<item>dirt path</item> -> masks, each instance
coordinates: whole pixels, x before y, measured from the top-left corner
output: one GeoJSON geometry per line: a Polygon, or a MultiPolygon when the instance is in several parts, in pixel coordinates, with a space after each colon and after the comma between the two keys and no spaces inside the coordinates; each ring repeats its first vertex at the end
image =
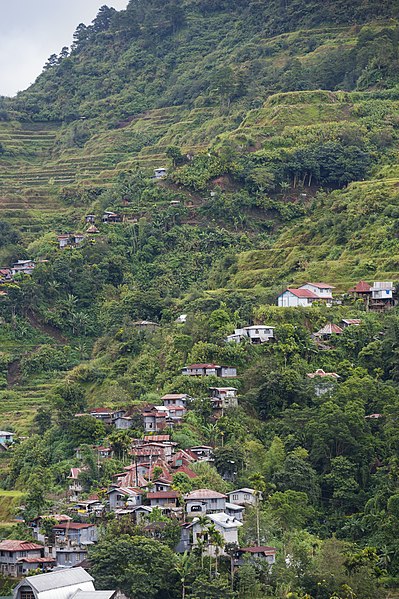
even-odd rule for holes
{"type": "Polygon", "coordinates": [[[35,328],[39,330],[43,333],[51,337],[55,340],[60,344],[67,344],[67,339],[62,335],[58,329],[51,325],[47,323],[42,322],[37,316],[34,312],[30,311],[27,313],[27,317],[31,325],[35,328]]]}
{"type": "Polygon", "coordinates": [[[9,388],[13,387],[19,383],[21,379],[22,375],[20,367],[20,360],[18,359],[9,364],[8,368],[7,377],[7,384],[9,388]]]}

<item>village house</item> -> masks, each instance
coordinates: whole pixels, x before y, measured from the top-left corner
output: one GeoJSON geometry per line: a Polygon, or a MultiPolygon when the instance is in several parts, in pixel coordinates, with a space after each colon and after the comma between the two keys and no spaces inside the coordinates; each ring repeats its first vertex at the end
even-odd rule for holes
{"type": "Polygon", "coordinates": [[[165,394],[161,399],[162,402],[165,407],[178,406],[182,407],[186,407],[187,402],[189,398],[188,394],[165,394]]]}
{"type": "MultiPolygon", "coordinates": [[[[230,503],[235,504],[241,506],[251,505],[255,505],[257,501],[256,492],[254,489],[248,488],[240,488],[242,489],[237,489],[228,493],[228,499],[230,503]]],[[[260,492],[259,497],[261,501],[262,495],[260,492]]]]}
{"type": "Polygon", "coordinates": [[[213,460],[213,448],[210,446],[201,445],[203,446],[194,446],[190,448],[190,452],[195,455],[198,461],[205,461],[212,462],[213,460]]]}
{"type": "Polygon", "coordinates": [[[230,516],[241,522],[243,521],[244,517],[245,506],[241,506],[233,503],[226,502],[225,513],[230,516]]]}
{"type": "Polygon", "coordinates": [[[79,501],[82,493],[83,493],[83,486],[79,478],[80,474],[85,470],[82,468],[71,468],[70,474],[68,478],[70,482],[68,487],[69,501],[75,503],[79,501]]]}
{"type": "Polygon", "coordinates": [[[132,323],[132,327],[133,326],[139,330],[150,332],[154,332],[158,329],[160,325],[158,323],[150,321],[144,320],[140,320],[142,321],[137,321],[132,323]]]}
{"type": "Polygon", "coordinates": [[[147,492],[147,499],[150,503],[150,507],[164,507],[168,506],[173,507],[177,507],[178,497],[179,499],[179,493],[176,491],[158,491],[160,492],[154,491],[156,492],[147,492]]]}
{"type": "Polygon", "coordinates": [[[168,425],[167,420],[167,412],[158,410],[155,406],[153,406],[142,413],[144,428],[145,432],[161,432],[166,429],[168,425]]]}
{"type": "Polygon", "coordinates": [[[185,407],[176,405],[176,406],[171,405],[166,408],[167,412],[167,417],[169,421],[169,427],[170,425],[173,429],[173,426],[180,423],[183,419],[187,411],[185,407]]]}
{"type": "Polygon", "coordinates": [[[384,311],[394,307],[396,303],[394,296],[395,290],[393,282],[374,282],[372,286],[368,283],[364,281],[361,281],[347,292],[351,294],[357,299],[362,299],[367,310],[380,311],[384,311]]]}
{"type": "Polygon", "coordinates": [[[120,416],[122,417],[117,417],[113,419],[113,424],[117,430],[126,430],[130,429],[133,425],[133,422],[132,417],[128,416],[120,416]]]}
{"type": "Polygon", "coordinates": [[[340,377],[337,373],[333,372],[326,372],[322,369],[317,369],[315,372],[306,374],[308,375],[306,376],[312,379],[313,379],[317,377],[322,377],[320,378],[329,377],[335,379],[341,378],[340,377]]]}
{"type": "Polygon", "coordinates": [[[15,540],[4,540],[0,542],[0,571],[2,575],[16,577],[21,576],[30,570],[34,570],[38,568],[47,569],[52,568],[55,564],[55,559],[44,554],[45,548],[41,545],[27,541],[15,540]]]}
{"type": "Polygon", "coordinates": [[[43,529],[42,529],[44,521],[49,520],[55,521],[58,523],[64,523],[73,520],[70,516],[63,514],[51,514],[47,515],[38,516],[32,520],[29,524],[31,528],[33,538],[39,542],[45,544],[48,539],[45,535],[43,529]]]}
{"type": "Polygon", "coordinates": [[[59,249],[64,249],[67,247],[76,247],[83,242],[85,238],[85,234],[75,233],[70,233],[66,234],[58,235],[57,238],[59,245],[59,249]]]}
{"type": "Polygon", "coordinates": [[[6,267],[7,268],[0,268],[0,283],[2,283],[11,282],[13,278],[11,269],[6,267]]]}
{"type": "Polygon", "coordinates": [[[225,409],[238,407],[237,388],[229,387],[210,387],[212,406],[214,410],[218,410],[222,412],[225,409]]]}
{"type": "Polygon", "coordinates": [[[325,301],[328,305],[333,301],[332,291],[334,288],[332,285],[324,283],[314,283],[308,282],[298,288],[288,288],[277,297],[279,307],[309,307],[316,301],[325,301]]]}
{"type": "Polygon", "coordinates": [[[107,492],[110,511],[114,511],[119,508],[130,507],[134,507],[142,504],[142,491],[138,489],[133,488],[129,488],[119,487],[114,485],[113,484],[107,492]]]}
{"type": "Polygon", "coordinates": [[[320,300],[324,300],[328,302],[332,301],[333,297],[332,294],[332,290],[336,288],[330,284],[324,283],[315,283],[309,282],[299,286],[299,289],[303,289],[311,291],[317,295],[320,300]]]}
{"type": "Polygon", "coordinates": [[[143,444],[142,448],[153,448],[158,449],[162,452],[161,456],[164,460],[169,461],[171,460],[175,444],[171,442],[150,442],[152,443],[147,443],[143,444]]]}
{"type": "Polygon", "coordinates": [[[370,284],[364,281],[359,281],[354,287],[348,290],[348,293],[353,294],[356,298],[365,300],[367,301],[371,296],[371,294],[372,288],[370,284]]]}
{"type": "Polygon", "coordinates": [[[91,214],[85,216],[85,221],[86,223],[95,224],[96,216],[97,215],[91,214]]]}
{"type": "Polygon", "coordinates": [[[322,369],[318,369],[313,373],[308,373],[307,377],[314,380],[314,386],[315,396],[319,397],[327,393],[332,393],[338,380],[340,377],[337,373],[333,372],[326,372],[322,369]]]}
{"type": "Polygon", "coordinates": [[[70,522],[70,521],[55,525],[52,530],[55,537],[56,546],[69,545],[67,544],[84,545],[88,545],[97,542],[98,536],[97,528],[95,524],[78,522],[70,522]]]}
{"type": "Polygon", "coordinates": [[[57,567],[64,568],[70,568],[75,566],[79,564],[86,559],[88,555],[88,549],[84,546],[71,546],[59,547],[55,547],[55,556],[57,567]]]}
{"type": "Polygon", "coordinates": [[[226,342],[233,342],[238,343],[242,341],[247,339],[253,344],[258,344],[265,343],[269,341],[274,338],[274,333],[275,327],[264,325],[253,325],[237,329],[236,328],[234,334],[227,336],[226,342]]]}
{"type": "Polygon", "coordinates": [[[265,562],[271,566],[275,563],[276,553],[277,552],[276,548],[267,546],[254,546],[252,547],[241,548],[237,550],[234,562],[234,566],[239,566],[243,565],[247,563],[256,562],[254,563],[265,562]]]}
{"type": "Polygon", "coordinates": [[[277,297],[277,302],[279,307],[311,307],[314,302],[319,300],[319,297],[313,292],[309,290],[305,289],[300,289],[288,288],[277,297]]]}
{"type": "Polygon", "coordinates": [[[335,324],[331,323],[327,323],[327,324],[314,334],[314,337],[318,339],[328,340],[330,339],[332,335],[338,335],[342,334],[343,330],[342,328],[335,324]]]}
{"type": "Polygon", "coordinates": [[[0,443],[3,444],[11,444],[15,441],[14,440],[15,433],[7,431],[0,431],[0,443]]]}
{"type": "Polygon", "coordinates": [[[223,378],[233,378],[237,376],[236,368],[224,366],[213,364],[194,364],[187,366],[182,369],[182,374],[192,376],[215,376],[223,378]]]}
{"type": "Polygon", "coordinates": [[[199,489],[185,495],[184,497],[186,513],[187,513],[188,517],[194,517],[200,515],[211,514],[225,511],[227,495],[225,495],[209,489],[199,489]]]}
{"type": "Polygon", "coordinates": [[[102,218],[102,222],[106,224],[111,223],[117,223],[122,222],[122,216],[118,214],[111,211],[105,211],[102,218]]]}
{"type": "MultiPolygon", "coordinates": [[[[214,513],[208,515],[210,522],[221,535],[225,544],[238,544],[238,530],[243,524],[236,519],[223,512],[224,513],[214,513]]],[[[198,518],[195,518],[191,524],[193,543],[193,547],[197,546],[199,541],[207,540],[207,534],[206,529],[200,522],[198,518]]],[[[217,548],[208,544],[206,551],[208,555],[214,556],[217,548]]],[[[224,554],[224,548],[218,551],[222,554],[224,554]]]]}
{"type": "Polygon", "coordinates": [[[34,576],[30,576],[22,580],[14,590],[13,599],[116,599],[117,592],[115,590],[109,591],[96,591],[93,582],[94,579],[81,566],[34,576]]]}
{"type": "Polygon", "coordinates": [[[154,170],[154,178],[158,180],[163,178],[166,177],[167,173],[167,169],[165,168],[157,168],[155,169],[154,170]]]}
{"type": "Polygon", "coordinates": [[[343,329],[347,328],[349,326],[360,326],[361,322],[362,322],[361,319],[342,319],[341,324],[343,329]]]}
{"type": "Polygon", "coordinates": [[[30,260],[19,260],[13,264],[11,268],[12,277],[18,274],[24,274],[28,275],[32,274],[33,271],[36,265],[34,261],[30,260]]]}
{"type": "Polygon", "coordinates": [[[86,234],[92,235],[96,235],[100,233],[99,229],[94,225],[92,225],[86,229],[86,234]]]}
{"type": "Polygon", "coordinates": [[[137,465],[143,464],[148,462],[153,463],[160,458],[165,458],[164,449],[158,445],[154,446],[149,445],[139,448],[135,448],[131,449],[129,453],[137,465]]]}
{"type": "Polygon", "coordinates": [[[371,289],[371,299],[369,305],[369,309],[376,311],[384,311],[391,308],[395,306],[395,301],[393,295],[395,290],[392,282],[374,282],[373,286],[371,289]]]}
{"type": "Polygon", "coordinates": [[[179,324],[185,324],[187,321],[187,314],[181,314],[176,318],[175,322],[179,324]]]}
{"type": "Polygon", "coordinates": [[[164,435],[145,435],[143,440],[145,444],[148,443],[169,443],[170,441],[170,435],[166,434],[164,435]]]}
{"type": "Polygon", "coordinates": [[[89,411],[90,416],[102,421],[104,424],[108,424],[111,425],[113,420],[114,415],[113,411],[106,408],[94,408],[89,411]]]}
{"type": "Polygon", "coordinates": [[[92,499],[81,500],[70,508],[70,510],[75,512],[81,516],[86,519],[90,516],[101,517],[104,509],[104,505],[98,498],[92,499]]]}

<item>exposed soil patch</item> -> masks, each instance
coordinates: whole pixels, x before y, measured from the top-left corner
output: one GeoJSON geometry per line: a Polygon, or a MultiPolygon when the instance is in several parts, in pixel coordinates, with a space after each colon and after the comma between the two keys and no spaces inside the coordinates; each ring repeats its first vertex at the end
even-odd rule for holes
{"type": "Polygon", "coordinates": [[[35,328],[39,330],[43,333],[51,337],[61,344],[66,344],[67,340],[61,333],[57,328],[47,323],[42,322],[34,312],[30,311],[27,313],[27,317],[31,325],[35,328]]]}

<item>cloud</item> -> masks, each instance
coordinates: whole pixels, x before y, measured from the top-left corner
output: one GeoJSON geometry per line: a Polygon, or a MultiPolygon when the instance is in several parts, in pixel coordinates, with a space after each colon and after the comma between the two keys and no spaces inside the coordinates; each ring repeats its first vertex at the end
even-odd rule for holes
{"type": "Polygon", "coordinates": [[[38,0],[34,2],[30,0],[14,0],[2,8],[2,17],[0,21],[0,95],[12,95],[30,85],[40,73],[44,64],[49,56],[54,53],[58,53],[63,46],[70,46],[73,34],[78,24],[82,22],[89,24],[93,19],[101,6],[105,3],[118,9],[126,8],[127,0],[83,0],[38,0]]]}

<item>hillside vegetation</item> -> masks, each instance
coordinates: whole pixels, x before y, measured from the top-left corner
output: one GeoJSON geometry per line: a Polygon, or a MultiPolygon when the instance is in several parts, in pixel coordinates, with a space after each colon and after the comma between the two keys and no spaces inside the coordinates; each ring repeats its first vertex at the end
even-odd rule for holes
{"type": "MultiPolygon", "coordinates": [[[[399,2],[366,0],[318,2],[311,0],[181,0],[131,0],[124,12],[102,7],[91,25],[78,25],[72,47],[50,57],[36,83],[15,98],[0,98],[0,267],[24,258],[38,261],[31,275],[18,275],[0,284],[0,428],[17,432],[18,442],[0,458],[0,514],[5,536],[29,535],[25,527],[9,525],[23,499],[26,519],[46,510],[63,514],[69,468],[86,465],[85,493],[101,495],[125,465],[132,438],[142,435],[141,408],[156,403],[165,392],[188,393],[194,398],[184,422],[170,432],[177,446],[212,445],[216,463],[178,491],[200,485],[222,490],[254,485],[265,494],[258,517],[262,543],[278,547],[278,561],[272,573],[246,565],[231,586],[226,558],[220,580],[209,580],[195,555],[188,584],[190,599],[238,599],[274,597],[297,599],[373,599],[395,593],[399,583],[398,510],[399,308],[380,314],[365,311],[365,304],[346,293],[358,280],[399,282],[399,2]],[[184,364],[204,362],[237,367],[239,377],[223,382],[238,388],[239,406],[214,419],[208,394],[221,380],[182,376],[184,364]],[[277,309],[276,296],[287,286],[322,280],[332,284],[340,304],[299,309],[277,309]],[[99,406],[129,409],[134,422],[132,430],[119,433],[89,417],[74,416],[99,406]],[[224,342],[236,327],[262,323],[275,327],[275,341],[261,345],[224,342]],[[327,323],[342,324],[342,319],[362,320],[322,344],[311,335],[327,323]],[[115,457],[100,467],[90,449],[78,460],[75,448],[103,444],[113,447],[115,457]],[[322,393],[307,375],[321,368],[340,377],[322,393]],[[56,235],[84,232],[83,243],[60,250],[56,235]],[[105,210],[120,214],[120,222],[102,222],[105,210]],[[97,232],[89,233],[85,216],[94,215],[97,232]],[[154,168],[167,167],[167,177],[154,179],[154,168]],[[155,330],[142,330],[141,320],[156,322],[155,330]]],[[[181,598],[178,580],[147,595],[148,599],[181,598]]],[[[257,543],[254,511],[243,526],[242,543],[257,543]]],[[[127,530],[109,525],[114,540],[127,530]]],[[[163,540],[152,540],[161,552],[166,552],[163,540]]],[[[112,586],[99,567],[99,581],[112,586]]]]}

